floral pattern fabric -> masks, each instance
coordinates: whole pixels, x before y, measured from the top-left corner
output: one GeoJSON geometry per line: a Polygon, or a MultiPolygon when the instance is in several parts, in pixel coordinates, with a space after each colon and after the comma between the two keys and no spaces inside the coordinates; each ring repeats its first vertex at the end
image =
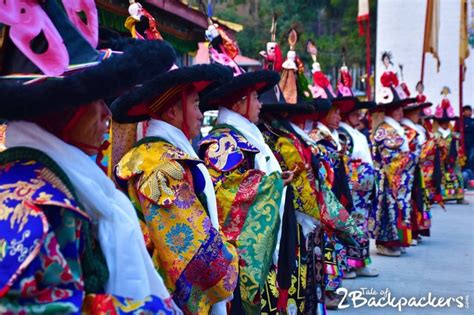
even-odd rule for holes
{"type": "Polygon", "coordinates": [[[260,151],[253,146],[239,133],[231,127],[222,125],[214,128],[200,143],[200,154],[209,170],[215,187],[220,226],[225,236],[236,245],[240,259],[239,283],[241,304],[247,313],[259,313],[261,308],[260,295],[272,263],[272,256],[276,246],[277,235],[280,224],[279,207],[282,196],[283,184],[280,174],[276,173],[266,174],[254,168],[254,155],[260,151]]]}
{"type": "Polygon", "coordinates": [[[343,147],[345,154],[343,159],[348,179],[354,207],[354,211],[351,215],[357,223],[358,227],[364,232],[364,236],[358,239],[359,247],[348,246],[347,250],[348,262],[349,267],[356,268],[361,268],[371,263],[370,257],[369,246],[370,240],[367,220],[370,212],[373,206],[373,199],[375,191],[375,174],[373,165],[359,159],[352,158],[352,154],[354,149],[354,143],[352,138],[349,133],[344,128],[340,128],[341,137],[345,138],[345,144],[343,147]]]}
{"type": "MultiPolygon", "coordinates": [[[[342,195],[337,196],[335,191],[337,183],[336,182],[337,174],[340,170],[341,165],[340,156],[338,150],[338,143],[335,142],[331,135],[322,130],[315,128],[309,134],[310,138],[317,144],[313,151],[317,156],[320,164],[319,175],[322,182],[322,189],[326,206],[328,210],[338,213],[337,217],[344,222],[348,222],[355,223],[344,206],[346,200],[342,200],[342,195]]],[[[347,260],[346,249],[344,245],[344,241],[335,234],[337,230],[333,230],[326,224],[325,226],[326,230],[324,236],[324,264],[325,272],[324,276],[325,282],[325,291],[336,291],[342,284],[343,269],[347,267],[347,260]]],[[[356,233],[347,235],[352,238],[356,233]]]]}
{"type": "Polygon", "coordinates": [[[128,181],[128,191],[145,222],[147,232],[153,245],[153,260],[157,269],[162,276],[177,305],[187,314],[200,314],[209,312],[213,304],[228,299],[232,294],[237,284],[238,257],[234,245],[230,244],[211,224],[206,208],[206,203],[201,201],[198,196],[202,193],[203,186],[195,166],[202,162],[189,156],[179,149],[159,138],[144,138],[138,145],[126,154],[117,165],[116,174],[120,179],[128,181]]]}
{"type": "MultiPolygon", "coordinates": [[[[422,151],[427,149],[425,144],[421,145],[418,140],[418,132],[407,125],[404,125],[405,130],[409,144],[410,151],[416,157],[416,164],[414,172],[414,177],[412,195],[412,208],[411,217],[412,235],[414,239],[420,235],[429,236],[429,229],[431,225],[431,221],[430,206],[428,198],[426,194],[425,183],[422,169],[424,161],[426,161],[426,157],[422,160],[421,155],[427,153],[422,151]]],[[[427,143],[430,145],[431,141],[427,143]]]]}
{"type": "Polygon", "coordinates": [[[373,153],[375,173],[377,189],[376,200],[376,204],[373,208],[369,216],[368,227],[372,237],[376,239],[378,244],[394,247],[406,246],[410,246],[411,240],[411,234],[410,217],[412,209],[411,202],[411,193],[416,162],[414,155],[410,152],[405,152],[400,149],[405,140],[397,132],[394,128],[384,122],[376,129],[373,139],[373,153]]]}
{"type": "MultiPolygon", "coordinates": [[[[322,241],[322,233],[315,234],[311,233],[306,239],[301,231],[301,226],[295,221],[296,227],[292,230],[296,235],[296,249],[297,253],[295,258],[297,267],[291,275],[291,286],[288,291],[287,305],[282,305],[282,286],[277,281],[276,272],[273,268],[268,277],[263,296],[265,303],[262,307],[262,313],[270,313],[277,310],[289,313],[304,313],[311,308],[310,303],[323,304],[321,300],[315,293],[323,291],[323,286],[322,241]],[[308,247],[314,242],[319,244],[319,260],[309,256],[314,254],[314,250],[308,253],[308,247]],[[308,268],[319,272],[307,273],[308,268]],[[308,292],[307,287],[311,287],[314,292],[308,292]],[[316,239],[317,235],[321,239],[316,239]]],[[[283,170],[294,170],[294,176],[289,186],[293,194],[287,194],[286,202],[292,202],[292,211],[297,211],[305,214],[320,222],[320,212],[319,203],[323,203],[322,196],[311,162],[311,148],[304,144],[293,134],[287,130],[277,121],[273,121],[271,126],[267,124],[259,125],[266,142],[273,151],[283,170]]],[[[290,209],[285,208],[285,212],[290,209]]],[[[281,250],[283,245],[279,245],[281,250]]]]}
{"type": "Polygon", "coordinates": [[[454,132],[450,132],[447,137],[443,137],[440,132],[436,132],[435,134],[440,151],[441,177],[441,190],[443,201],[456,200],[462,200],[464,197],[464,193],[463,178],[461,168],[465,162],[465,158],[463,155],[461,146],[459,133],[454,132]]]}
{"type": "Polygon", "coordinates": [[[90,260],[90,242],[94,239],[89,227],[90,219],[80,207],[72,193],[64,181],[50,165],[58,166],[46,155],[35,150],[35,155],[40,155],[46,164],[30,157],[31,150],[22,149],[13,155],[7,150],[0,154],[0,234],[0,314],[56,314],[60,313],[75,314],[129,314],[137,312],[149,312],[159,314],[173,314],[171,300],[165,301],[153,296],[140,301],[104,294],[103,289],[108,276],[107,265],[99,259],[90,260]],[[108,302],[103,304],[92,302],[100,300],[108,302]],[[92,265],[93,269],[86,268],[92,265]],[[89,290],[94,287],[94,291],[89,290]]]}
{"type": "Polygon", "coordinates": [[[439,155],[440,155],[436,139],[433,133],[427,131],[427,140],[422,146],[420,154],[420,158],[419,162],[422,175],[422,186],[424,190],[424,194],[427,201],[427,206],[428,212],[431,205],[438,201],[442,201],[441,192],[438,182],[440,179],[436,178],[436,171],[440,169],[439,165],[440,161],[439,155]]]}

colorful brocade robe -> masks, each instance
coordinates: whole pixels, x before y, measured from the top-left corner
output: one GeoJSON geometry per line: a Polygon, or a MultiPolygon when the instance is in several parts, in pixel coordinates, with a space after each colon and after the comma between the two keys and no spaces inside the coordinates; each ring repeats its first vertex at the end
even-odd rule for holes
{"type": "Polygon", "coordinates": [[[294,170],[294,176],[292,182],[288,186],[283,224],[283,231],[280,250],[278,269],[284,272],[277,273],[275,269],[271,270],[263,293],[262,314],[273,314],[277,312],[285,312],[289,314],[324,314],[324,305],[323,232],[320,220],[320,204],[325,204],[319,185],[313,165],[311,148],[298,138],[288,122],[275,120],[270,124],[263,124],[259,126],[266,142],[274,153],[283,171],[294,170]],[[285,295],[284,290],[288,290],[288,300],[283,302],[285,295]],[[315,227],[308,231],[310,225],[315,227]]]}
{"type": "Polygon", "coordinates": [[[90,218],[81,207],[69,179],[56,163],[45,154],[37,150],[28,148],[13,148],[0,153],[0,313],[5,314],[134,314],[138,312],[158,314],[173,314],[171,298],[165,301],[153,296],[148,297],[143,300],[132,300],[103,293],[109,275],[106,262],[98,244],[93,236],[90,218]]]}
{"type": "MultiPolygon", "coordinates": [[[[355,141],[347,129],[341,126],[339,132],[345,153],[343,159],[345,167],[353,202],[354,210],[352,215],[357,224],[364,233],[364,236],[358,239],[359,247],[348,247],[347,252],[347,262],[349,267],[354,268],[363,268],[371,263],[369,247],[370,241],[367,219],[371,210],[374,206],[373,201],[375,193],[375,176],[373,164],[363,160],[359,157],[355,157],[354,151],[359,149],[354,146],[368,146],[368,143],[360,143],[355,141]]],[[[366,137],[361,134],[365,142],[366,137]]]]}
{"type": "Polygon", "coordinates": [[[347,253],[347,247],[357,248],[357,244],[348,241],[348,238],[354,240],[360,238],[363,234],[361,230],[355,225],[355,221],[346,208],[348,205],[352,211],[352,197],[347,195],[349,193],[345,171],[340,158],[339,145],[329,133],[321,129],[315,128],[309,134],[310,138],[314,141],[315,145],[312,151],[316,154],[320,164],[319,171],[319,176],[322,183],[322,187],[325,194],[324,198],[328,212],[338,217],[346,226],[355,226],[357,229],[352,229],[352,233],[340,234],[340,230],[331,228],[325,223],[324,253],[325,261],[325,291],[335,291],[341,286],[342,282],[343,270],[348,268],[347,253]]]}
{"type": "Polygon", "coordinates": [[[204,161],[214,182],[221,230],[229,241],[236,245],[240,259],[239,286],[234,294],[234,299],[232,304],[233,312],[245,312],[249,314],[259,314],[261,309],[260,292],[263,287],[272,263],[272,257],[276,246],[277,236],[280,224],[279,210],[283,188],[283,181],[279,173],[266,174],[254,167],[254,157],[260,151],[247,141],[244,136],[232,127],[227,125],[217,125],[200,143],[199,155],[204,161]]]}
{"type": "Polygon", "coordinates": [[[421,149],[420,158],[419,162],[422,174],[423,186],[426,198],[428,201],[428,208],[436,202],[442,202],[441,188],[441,177],[440,156],[440,152],[435,135],[426,129],[426,140],[421,149]]]}
{"type": "Polygon", "coordinates": [[[463,155],[461,146],[459,133],[450,131],[444,134],[439,131],[436,131],[435,136],[439,147],[440,153],[441,181],[441,193],[444,201],[457,200],[462,200],[464,197],[464,189],[463,178],[461,169],[465,162],[465,158],[463,155]]]}
{"type": "Polygon", "coordinates": [[[121,159],[116,168],[116,174],[119,179],[127,181],[129,194],[144,224],[143,227],[146,238],[150,240],[149,245],[155,266],[163,278],[176,303],[185,314],[208,314],[213,304],[230,298],[237,284],[238,264],[238,257],[235,247],[226,240],[212,225],[206,208],[207,204],[203,194],[204,180],[197,166],[201,161],[190,156],[171,144],[160,138],[154,137],[145,137],[121,159]]]}
{"type": "Polygon", "coordinates": [[[411,197],[412,201],[411,224],[413,238],[416,238],[418,235],[429,236],[429,229],[431,225],[431,217],[429,200],[427,194],[426,196],[425,182],[422,169],[423,160],[421,158],[422,151],[426,148],[425,144],[420,144],[418,137],[418,132],[407,124],[404,124],[405,132],[407,139],[408,139],[410,152],[414,155],[416,163],[411,197]]]}
{"type": "Polygon", "coordinates": [[[390,247],[410,246],[411,242],[410,215],[412,210],[411,201],[411,195],[414,173],[416,162],[414,155],[409,151],[405,152],[401,149],[405,140],[396,130],[387,123],[384,122],[376,128],[373,138],[373,155],[377,189],[375,205],[372,210],[369,217],[368,226],[369,231],[379,244],[390,247]]]}

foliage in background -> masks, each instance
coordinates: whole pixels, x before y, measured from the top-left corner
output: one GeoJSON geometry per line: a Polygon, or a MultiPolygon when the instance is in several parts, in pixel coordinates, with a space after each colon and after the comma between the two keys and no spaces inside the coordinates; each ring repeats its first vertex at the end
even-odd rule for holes
{"type": "MultiPolygon", "coordinates": [[[[308,39],[315,41],[319,51],[318,58],[323,70],[330,75],[335,73],[342,63],[341,55],[342,47],[346,47],[346,62],[350,67],[355,66],[365,67],[365,37],[360,36],[357,22],[358,0],[312,0],[308,1],[296,0],[218,0],[219,4],[215,5],[214,16],[239,23],[244,26],[244,30],[237,34],[237,40],[242,53],[247,56],[258,59],[258,52],[265,49],[266,42],[270,41],[270,29],[273,12],[278,15],[277,26],[277,39],[285,56],[288,49],[287,38],[287,33],[291,27],[296,27],[299,33],[299,40],[296,50],[309,69],[311,63],[309,55],[305,51],[305,44],[308,39]],[[242,15],[242,5],[253,12],[242,15]],[[256,12],[251,10],[257,8],[256,12]]],[[[372,65],[375,61],[376,19],[376,1],[370,1],[371,23],[372,53],[372,65]]]]}

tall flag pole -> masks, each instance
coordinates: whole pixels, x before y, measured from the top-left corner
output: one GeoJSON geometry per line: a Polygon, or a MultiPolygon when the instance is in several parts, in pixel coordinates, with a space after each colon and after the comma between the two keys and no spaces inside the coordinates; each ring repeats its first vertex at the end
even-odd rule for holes
{"type": "Polygon", "coordinates": [[[440,65],[440,61],[438,53],[438,44],[439,22],[440,21],[439,14],[439,0],[427,0],[426,12],[425,25],[423,46],[421,68],[421,76],[420,80],[422,83],[424,79],[425,59],[425,53],[431,53],[436,60],[437,58],[437,71],[439,72],[440,65]]]}
{"type": "Polygon", "coordinates": [[[465,77],[466,68],[465,61],[469,56],[468,27],[468,5],[467,0],[461,0],[460,30],[460,35],[459,58],[459,111],[460,115],[459,124],[459,131],[461,135],[461,145],[464,150],[464,119],[462,114],[463,100],[463,84],[465,77]]]}
{"type": "Polygon", "coordinates": [[[366,85],[366,93],[367,99],[369,102],[372,98],[370,79],[371,77],[371,52],[370,45],[371,47],[370,30],[370,25],[369,4],[369,0],[359,0],[358,5],[358,14],[357,21],[359,25],[359,35],[361,36],[366,35],[366,76],[367,76],[365,81],[366,85]]]}

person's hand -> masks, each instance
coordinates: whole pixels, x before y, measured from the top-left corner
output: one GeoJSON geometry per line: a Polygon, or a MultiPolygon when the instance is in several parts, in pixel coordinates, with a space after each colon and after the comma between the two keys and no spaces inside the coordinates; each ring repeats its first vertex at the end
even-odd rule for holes
{"type": "Polygon", "coordinates": [[[298,165],[295,165],[292,170],[286,171],[285,170],[282,174],[282,178],[285,186],[292,182],[296,173],[299,169],[298,165]]]}
{"type": "Polygon", "coordinates": [[[287,186],[289,184],[290,184],[294,177],[294,171],[285,171],[282,173],[282,177],[284,185],[287,186]]]}

